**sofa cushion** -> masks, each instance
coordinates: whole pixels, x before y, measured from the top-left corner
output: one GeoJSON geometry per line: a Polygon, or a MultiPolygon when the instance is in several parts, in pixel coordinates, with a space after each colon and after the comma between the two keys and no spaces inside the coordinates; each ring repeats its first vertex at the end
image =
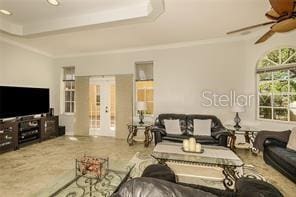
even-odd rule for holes
{"type": "Polygon", "coordinates": [[[166,132],[166,133],[171,134],[180,134],[178,135],[182,134],[180,126],[180,121],[178,119],[174,120],[170,120],[166,119],[164,121],[166,132]]]}
{"type": "Polygon", "coordinates": [[[218,144],[218,141],[213,138],[214,137],[208,136],[194,136],[198,143],[205,144],[213,144],[211,145],[215,144],[218,144]]]}
{"type": "Polygon", "coordinates": [[[266,154],[267,154],[286,171],[296,176],[296,152],[283,147],[275,146],[267,146],[266,149],[267,149],[266,154]]]}
{"type": "Polygon", "coordinates": [[[160,114],[158,117],[156,125],[160,127],[164,128],[165,126],[164,120],[178,120],[181,122],[179,122],[180,124],[181,132],[185,134],[187,131],[187,116],[184,114],[160,114]]]}
{"type": "Polygon", "coordinates": [[[187,115],[187,132],[191,134],[193,134],[194,130],[194,120],[196,119],[203,120],[210,119],[212,120],[211,127],[211,132],[217,132],[224,128],[220,120],[215,116],[211,115],[207,115],[191,114],[192,115],[187,115]]]}
{"type": "Polygon", "coordinates": [[[211,136],[211,128],[212,120],[210,119],[200,120],[202,119],[194,119],[194,130],[193,134],[196,135],[207,136],[211,136]]]}
{"type": "Polygon", "coordinates": [[[287,148],[292,150],[296,151],[296,127],[294,128],[293,128],[289,137],[288,143],[287,144],[287,148]]]}
{"type": "Polygon", "coordinates": [[[185,139],[188,139],[192,136],[184,135],[169,134],[166,134],[168,135],[162,137],[163,140],[168,140],[181,142],[185,139]]]}

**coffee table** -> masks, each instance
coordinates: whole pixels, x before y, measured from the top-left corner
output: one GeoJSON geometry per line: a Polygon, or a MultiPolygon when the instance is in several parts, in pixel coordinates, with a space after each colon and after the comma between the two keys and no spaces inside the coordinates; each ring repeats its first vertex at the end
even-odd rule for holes
{"type": "Polygon", "coordinates": [[[173,143],[163,142],[157,144],[152,153],[152,157],[156,159],[161,163],[175,162],[181,164],[191,164],[195,165],[206,166],[210,168],[221,168],[224,178],[223,183],[226,189],[233,189],[234,184],[236,179],[243,175],[243,168],[242,168],[244,164],[242,160],[231,150],[225,147],[217,146],[201,145],[205,152],[201,153],[187,153],[182,150],[182,144],[178,143],[173,143]]]}
{"type": "Polygon", "coordinates": [[[106,175],[102,179],[92,178],[85,176],[80,175],[76,177],[75,169],[68,170],[55,180],[52,185],[50,185],[46,188],[39,192],[33,196],[37,196],[44,197],[42,196],[57,197],[73,196],[90,197],[108,197],[112,195],[122,184],[128,180],[130,173],[134,166],[129,166],[127,161],[119,161],[121,162],[111,160],[109,169],[106,175]]]}

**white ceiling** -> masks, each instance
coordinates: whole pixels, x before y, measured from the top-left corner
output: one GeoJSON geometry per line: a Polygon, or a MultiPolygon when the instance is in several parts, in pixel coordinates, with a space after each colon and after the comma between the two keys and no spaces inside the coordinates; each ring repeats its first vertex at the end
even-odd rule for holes
{"type": "MultiPolygon", "coordinates": [[[[93,26],[89,28],[80,28],[69,31],[58,32],[49,34],[42,34],[35,36],[23,37],[19,37],[1,33],[0,36],[10,39],[45,52],[54,56],[65,56],[73,54],[86,53],[141,47],[191,41],[204,40],[229,37],[224,34],[228,31],[246,26],[268,21],[263,14],[270,8],[268,0],[165,0],[165,12],[153,21],[139,21],[131,23],[116,23],[108,26],[93,26]]],[[[61,0],[61,2],[66,2],[71,1],[76,9],[64,14],[79,14],[91,12],[94,7],[95,0],[61,0]],[[81,12],[76,8],[81,5],[81,12]]],[[[100,2],[100,9],[112,9],[117,6],[121,6],[126,3],[130,5],[140,0],[98,0],[95,2],[100,2]]],[[[46,15],[39,12],[35,12],[22,19],[12,18],[11,20],[16,23],[31,22],[40,19],[46,15]]],[[[10,2],[9,5],[14,9],[20,9],[16,2],[24,0],[0,0],[0,2],[10,2]]],[[[35,10],[30,7],[27,7],[26,14],[35,10]]],[[[48,9],[60,9],[57,7],[49,7],[48,9]]],[[[62,17],[65,15],[55,15],[54,17],[62,17]]],[[[38,0],[25,0],[32,2],[38,0]]],[[[266,31],[269,28],[265,27],[266,31]]]]}
{"type": "Polygon", "coordinates": [[[9,21],[20,25],[33,23],[42,21],[47,20],[52,20],[66,17],[70,17],[78,15],[81,15],[98,12],[102,12],[106,10],[112,10],[133,5],[138,5],[146,1],[140,0],[78,0],[59,0],[61,6],[52,6],[48,4],[46,0],[0,0],[0,6],[4,9],[9,10],[14,13],[11,17],[4,18],[9,21]]]}
{"type": "MultiPolygon", "coordinates": [[[[28,35],[40,33],[49,32],[66,29],[114,22],[147,17],[157,10],[152,6],[152,2],[162,2],[162,0],[82,0],[59,0],[59,6],[53,6],[48,3],[47,0],[0,0],[0,9],[4,9],[14,13],[10,16],[0,15],[0,29],[9,33],[17,35],[28,35]]],[[[159,4],[158,10],[160,14],[163,9],[161,8],[162,4],[159,4]]]]}

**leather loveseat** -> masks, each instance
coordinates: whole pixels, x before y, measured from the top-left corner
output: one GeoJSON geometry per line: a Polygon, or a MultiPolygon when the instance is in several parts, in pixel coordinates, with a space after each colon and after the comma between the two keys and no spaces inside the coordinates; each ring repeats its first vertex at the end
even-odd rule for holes
{"type": "Polygon", "coordinates": [[[266,163],[272,166],[291,180],[296,183],[296,151],[290,150],[286,148],[287,144],[287,141],[280,141],[276,139],[272,138],[267,138],[264,142],[264,148],[263,157],[266,163]]]}
{"type": "Polygon", "coordinates": [[[156,119],[154,127],[151,129],[154,134],[155,144],[156,144],[165,140],[180,142],[191,137],[195,137],[198,143],[204,144],[213,145],[227,146],[227,139],[230,134],[224,127],[221,122],[216,116],[210,115],[202,115],[194,114],[190,115],[182,114],[160,114],[156,119]],[[205,136],[193,135],[194,123],[194,119],[212,119],[211,132],[211,136],[205,136]],[[181,134],[169,134],[166,130],[164,123],[165,119],[172,120],[179,120],[180,122],[181,134]]]}

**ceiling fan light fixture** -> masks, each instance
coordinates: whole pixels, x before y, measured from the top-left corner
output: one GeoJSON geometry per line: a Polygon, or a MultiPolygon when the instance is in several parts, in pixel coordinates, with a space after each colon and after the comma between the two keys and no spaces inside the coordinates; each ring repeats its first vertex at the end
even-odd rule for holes
{"type": "Polygon", "coordinates": [[[60,4],[58,0],[47,0],[48,3],[54,6],[58,6],[60,4]]]}
{"type": "Polygon", "coordinates": [[[12,12],[11,12],[7,10],[1,9],[0,12],[1,14],[6,15],[12,15],[12,12]]]}

